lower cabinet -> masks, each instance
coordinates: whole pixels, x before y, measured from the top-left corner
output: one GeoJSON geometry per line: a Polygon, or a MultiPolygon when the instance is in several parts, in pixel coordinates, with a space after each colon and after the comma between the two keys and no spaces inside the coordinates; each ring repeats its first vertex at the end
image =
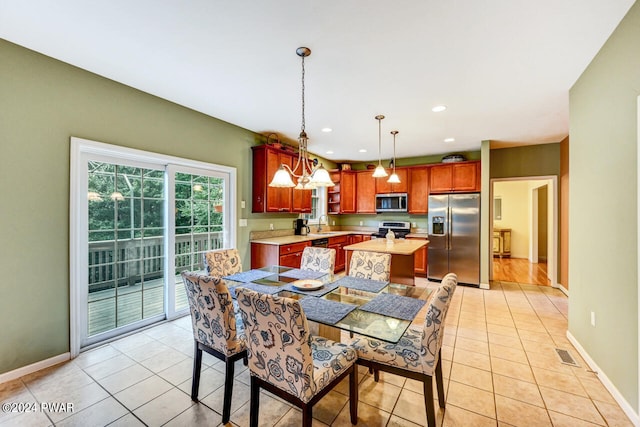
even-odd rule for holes
{"type": "MultiPolygon", "coordinates": [[[[428,246],[427,244],[414,253],[414,274],[418,275],[422,275],[426,276],[427,272],[427,250],[428,246]]],[[[424,240],[419,238],[407,238],[409,239],[420,240],[424,240]]]]}
{"type": "Polygon", "coordinates": [[[259,268],[271,265],[276,265],[285,266],[293,268],[300,268],[302,253],[305,247],[311,246],[311,241],[302,242],[284,245],[276,245],[256,243],[251,243],[251,269],[259,268]]]}
{"type": "Polygon", "coordinates": [[[352,236],[346,235],[343,236],[329,237],[328,247],[336,250],[335,268],[333,272],[339,272],[345,269],[346,261],[345,252],[343,248],[349,245],[351,240],[350,240],[352,236]]]}

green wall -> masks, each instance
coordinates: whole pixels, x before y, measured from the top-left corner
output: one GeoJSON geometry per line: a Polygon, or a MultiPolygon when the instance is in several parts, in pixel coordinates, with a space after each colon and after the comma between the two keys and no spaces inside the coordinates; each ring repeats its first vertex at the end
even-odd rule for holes
{"type": "Polygon", "coordinates": [[[570,177],[569,248],[569,281],[571,285],[571,295],[569,301],[569,332],[580,344],[611,381],[634,410],[638,414],[638,321],[637,228],[638,208],[637,191],[638,97],[640,93],[640,3],[636,3],[570,91],[570,128],[571,148],[569,158],[570,177]],[[590,311],[596,312],[596,327],[590,325],[590,311]]]}
{"type": "Polygon", "coordinates": [[[70,137],[75,136],[107,143],[229,166],[237,167],[238,218],[249,218],[249,227],[238,228],[237,243],[243,259],[249,262],[249,234],[252,229],[265,230],[271,222],[277,228],[291,228],[293,215],[251,215],[251,146],[260,142],[260,135],[131,88],[15,45],[0,39],[0,197],[3,202],[0,209],[0,268],[5,278],[0,286],[0,324],[3,328],[0,340],[0,374],[69,351],[69,209],[70,137]],[[240,200],[246,200],[247,209],[240,209],[240,200]]]}
{"type": "Polygon", "coordinates": [[[491,155],[490,178],[504,178],[554,175],[559,176],[560,172],[560,143],[552,143],[550,144],[530,145],[519,147],[496,149],[492,149],[490,155],[491,155]]]}

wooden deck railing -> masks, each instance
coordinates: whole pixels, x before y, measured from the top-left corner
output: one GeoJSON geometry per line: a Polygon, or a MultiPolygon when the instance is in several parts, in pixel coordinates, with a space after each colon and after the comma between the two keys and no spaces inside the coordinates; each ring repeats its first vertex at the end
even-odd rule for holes
{"type": "MultiPolygon", "coordinates": [[[[129,239],[114,241],[98,241],[89,243],[89,269],[88,273],[89,293],[117,286],[133,285],[143,280],[153,280],[163,276],[164,260],[163,236],[146,238],[129,239]]],[[[223,232],[176,235],[175,250],[176,273],[187,269],[198,270],[203,268],[202,253],[208,250],[223,248],[223,232]]]]}

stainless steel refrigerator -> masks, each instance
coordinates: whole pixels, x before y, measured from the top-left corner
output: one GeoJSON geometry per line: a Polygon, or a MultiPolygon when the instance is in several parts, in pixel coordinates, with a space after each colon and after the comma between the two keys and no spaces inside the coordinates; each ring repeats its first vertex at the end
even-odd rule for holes
{"type": "Polygon", "coordinates": [[[429,196],[428,213],[428,230],[429,234],[428,257],[428,278],[432,280],[440,280],[449,272],[455,272],[458,277],[458,283],[479,286],[480,280],[480,193],[437,195],[429,196]]]}

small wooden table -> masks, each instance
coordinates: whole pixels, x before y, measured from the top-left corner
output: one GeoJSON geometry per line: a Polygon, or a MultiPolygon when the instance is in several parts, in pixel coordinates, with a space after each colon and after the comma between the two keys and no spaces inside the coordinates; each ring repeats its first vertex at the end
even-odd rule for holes
{"type": "Polygon", "coordinates": [[[429,244],[427,240],[400,239],[396,239],[391,243],[384,239],[374,239],[343,247],[346,252],[346,271],[349,272],[349,264],[353,250],[388,253],[392,254],[390,282],[394,283],[398,283],[410,285],[415,285],[414,262],[414,255],[416,251],[429,244]]]}

